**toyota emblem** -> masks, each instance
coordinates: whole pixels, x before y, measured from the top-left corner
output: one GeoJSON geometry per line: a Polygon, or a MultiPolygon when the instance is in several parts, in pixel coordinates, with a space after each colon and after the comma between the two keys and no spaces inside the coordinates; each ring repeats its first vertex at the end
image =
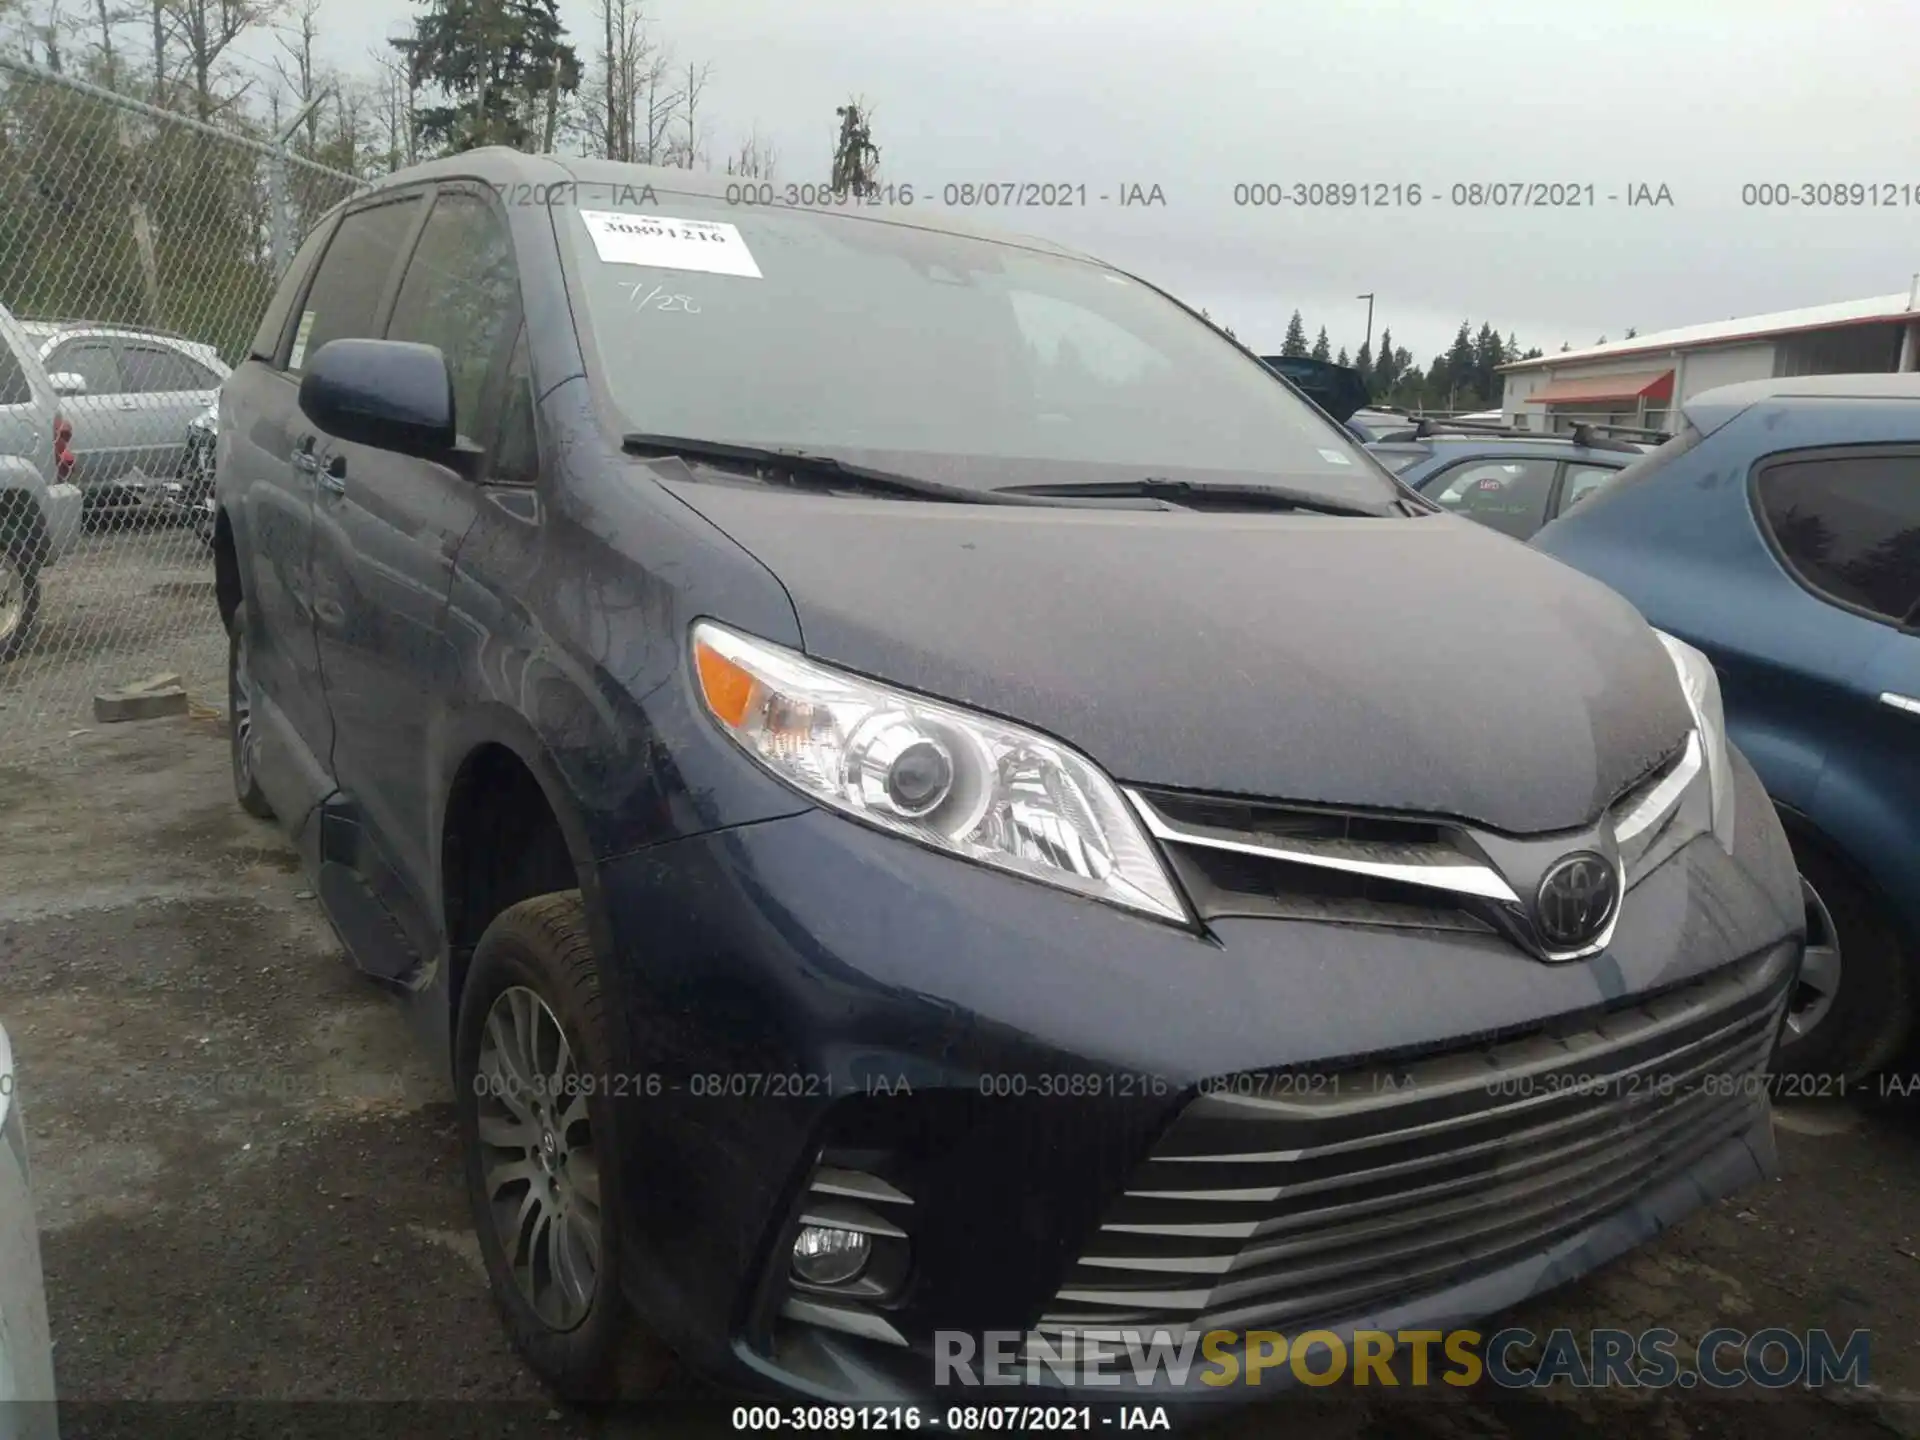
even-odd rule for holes
{"type": "Polygon", "coordinates": [[[1599,938],[1612,920],[1620,896],[1616,870],[1603,855],[1588,851],[1567,855],[1555,863],[1541,880],[1536,901],[1536,926],[1541,937],[1555,950],[1581,949],[1599,938]]]}

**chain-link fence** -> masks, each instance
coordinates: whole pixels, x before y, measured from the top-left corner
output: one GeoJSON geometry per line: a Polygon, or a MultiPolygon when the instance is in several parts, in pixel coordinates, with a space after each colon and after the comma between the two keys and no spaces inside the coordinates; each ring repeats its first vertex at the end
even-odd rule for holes
{"type": "Polygon", "coordinates": [[[311,224],[364,182],[304,160],[275,144],[232,133],[12,59],[0,58],[0,401],[0,760],[135,708],[95,699],[164,675],[175,676],[191,700],[225,706],[225,644],[215,605],[208,497],[217,389],[245,352],[277,278],[311,224]]]}

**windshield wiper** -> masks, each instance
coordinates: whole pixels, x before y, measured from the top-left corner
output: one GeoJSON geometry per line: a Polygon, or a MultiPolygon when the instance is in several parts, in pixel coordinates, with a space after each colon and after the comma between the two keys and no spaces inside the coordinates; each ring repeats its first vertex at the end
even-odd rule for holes
{"type": "Polygon", "coordinates": [[[849,463],[825,454],[646,433],[634,433],[623,436],[623,451],[633,455],[674,457],[781,472],[792,481],[809,481],[821,488],[837,488],[955,503],[1015,505],[1049,503],[1041,497],[954,485],[849,463]]]}
{"type": "Polygon", "coordinates": [[[1337,516],[1384,517],[1396,513],[1388,501],[1376,506],[1273,485],[1197,482],[1152,476],[1120,481],[1046,483],[1005,487],[996,493],[1017,495],[1125,499],[1153,499],[1194,508],[1293,511],[1337,516]]]}

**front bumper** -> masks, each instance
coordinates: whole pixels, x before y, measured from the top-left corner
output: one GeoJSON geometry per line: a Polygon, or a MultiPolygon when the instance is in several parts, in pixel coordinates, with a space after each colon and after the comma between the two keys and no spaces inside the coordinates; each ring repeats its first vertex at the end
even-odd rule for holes
{"type": "MultiPolygon", "coordinates": [[[[1200,936],[964,864],[817,812],[681,840],[605,863],[598,878],[618,963],[605,975],[618,1112],[626,1288],[644,1316],[698,1367],[750,1386],[837,1400],[921,1399],[933,1393],[935,1332],[1028,1332],[1051,1325],[1254,1328],[1420,1328],[1472,1319],[1578,1274],[1774,1166],[1764,1091],[1751,1078],[1770,1050],[1801,945],[1794,872],[1776,821],[1742,763],[1742,837],[1735,857],[1696,841],[1638,884],[1609,949],[1588,961],[1547,965],[1492,937],[1297,921],[1217,920],[1200,936]],[[1703,994],[1719,997],[1670,1040],[1608,1063],[1614,1089],[1543,1100],[1537,1118],[1567,1121],[1578,1157],[1545,1153],[1536,1126],[1491,1123],[1457,1097],[1419,1120],[1456,1126],[1446,1174],[1461,1198],[1543,1212],[1439,1266],[1386,1244],[1340,1275],[1242,1253],[1297,1221],[1279,1201],[1303,1175],[1284,1173],[1329,1139],[1361,1139],[1398,1165],[1438,1154],[1402,1144],[1407,1109],[1253,1105],[1268,1135],[1228,1137],[1220,1077],[1249,1076],[1267,1100],[1311,1098],[1276,1075],[1481,1072],[1480,1089],[1518,1072],[1580,1076],[1583,1040],[1703,994]],[[844,1318],[820,1324],[820,1298],[790,1294],[784,1259],[819,1165],[879,1177],[913,1202],[885,1213],[908,1233],[912,1275],[899,1298],[828,1305],[844,1318]],[[1703,1071],[1730,1091],[1668,1112],[1655,1077],[1703,1071]],[[1194,1183],[1168,1184],[1169,1146],[1194,1152],[1194,1183]],[[1216,1223],[1245,1232],[1188,1243],[1184,1228],[1216,1223]],[[1552,1194],[1514,1188],[1527,1174],[1556,1181],[1552,1194]]],[[[1343,1161],[1304,1178],[1331,1184],[1349,1248],[1360,1218],[1457,1223],[1459,1215],[1378,1207],[1343,1161]]]]}

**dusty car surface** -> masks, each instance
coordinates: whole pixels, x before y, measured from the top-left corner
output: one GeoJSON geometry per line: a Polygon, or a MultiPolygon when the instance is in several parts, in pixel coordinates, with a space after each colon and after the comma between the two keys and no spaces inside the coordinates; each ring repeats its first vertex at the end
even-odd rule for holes
{"type": "Polygon", "coordinates": [[[408,997],[458,1096],[473,1213],[496,1299],[521,1352],[563,1394],[603,1394],[627,1357],[668,1345],[706,1373],[790,1394],[884,1399],[927,1390],[937,1334],[1407,1327],[1485,1314],[1586,1270],[1774,1167],[1764,1068],[1803,949],[1801,893],[1778,819],[1721,728],[1713,669],[1595,581],[1420,499],[1251,354],[1143,280],[1066,249],[896,209],[740,205],[692,173],[479,150],[397,174],[327,217],[306,242],[222,396],[216,446],[218,596],[230,633],[232,771],[241,804],[288,827],[352,960],[408,997]],[[1437,593],[1456,624],[1407,623],[1437,593]]]}

